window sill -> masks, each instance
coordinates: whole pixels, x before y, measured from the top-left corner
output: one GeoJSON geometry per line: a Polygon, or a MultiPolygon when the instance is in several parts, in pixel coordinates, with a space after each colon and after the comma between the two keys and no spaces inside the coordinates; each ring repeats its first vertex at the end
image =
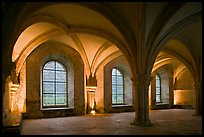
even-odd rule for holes
{"type": "Polygon", "coordinates": [[[159,106],[160,105],[170,105],[167,103],[159,102],[155,104],[159,106]]]}
{"type": "Polygon", "coordinates": [[[48,110],[62,110],[73,109],[71,108],[41,108],[41,111],[48,110]]]}
{"type": "Polygon", "coordinates": [[[115,107],[132,107],[132,105],[128,105],[124,104],[125,105],[122,104],[120,105],[112,105],[113,109],[115,107]]]}

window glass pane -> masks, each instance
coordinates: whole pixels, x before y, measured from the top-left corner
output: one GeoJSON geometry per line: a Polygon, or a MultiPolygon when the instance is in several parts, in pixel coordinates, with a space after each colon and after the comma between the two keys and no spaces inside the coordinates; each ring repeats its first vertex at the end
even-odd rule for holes
{"type": "Polygon", "coordinates": [[[156,88],[156,94],[160,94],[160,88],[156,88]]]}
{"type": "Polygon", "coordinates": [[[56,94],[56,105],[66,105],[66,101],[67,97],[66,99],[66,94],[56,94]]]}
{"type": "Polygon", "coordinates": [[[43,98],[42,102],[43,106],[47,107],[51,106],[50,107],[58,106],[60,107],[66,105],[67,105],[67,96],[68,98],[67,91],[67,73],[65,68],[62,64],[55,61],[51,61],[47,63],[46,64],[43,69],[42,73],[43,79],[42,83],[43,85],[42,98],[43,98]]]}
{"type": "Polygon", "coordinates": [[[43,82],[43,93],[54,93],[54,83],[52,82],[43,82]]]}
{"type": "Polygon", "coordinates": [[[123,103],[123,96],[122,95],[118,95],[117,98],[117,103],[123,103]]]}
{"type": "Polygon", "coordinates": [[[116,76],[112,76],[112,84],[116,84],[116,76]]]}
{"type": "Polygon", "coordinates": [[[114,85],[112,85],[112,94],[116,94],[116,86],[114,85]]]}
{"type": "Polygon", "coordinates": [[[117,86],[117,94],[123,94],[123,87],[121,86],[117,86]]]}
{"type": "Polygon", "coordinates": [[[55,67],[55,62],[53,61],[51,61],[47,63],[46,64],[44,67],[44,69],[52,69],[52,71],[55,67]]]}
{"type": "Polygon", "coordinates": [[[160,87],[160,78],[157,74],[156,77],[156,87],[160,87]]]}
{"type": "Polygon", "coordinates": [[[51,70],[43,70],[43,81],[54,81],[55,79],[55,71],[51,70]]]}
{"type": "Polygon", "coordinates": [[[123,77],[118,77],[117,82],[118,85],[123,85],[123,77]]]}
{"type": "Polygon", "coordinates": [[[122,73],[118,70],[119,69],[113,68],[112,73],[112,103],[115,104],[120,103],[118,104],[123,103],[123,98],[124,94],[123,87],[123,77],[122,73]]]}
{"type": "Polygon", "coordinates": [[[156,102],[160,102],[160,96],[157,95],[156,98],[156,102]]]}
{"type": "Polygon", "coordinates": [[[56,62],[56,70],[60,70],[65,71],[65,69],[60,63],[56,62]]]}
{"type": "Polygon", "coordinates": [[[160,87],[160,81],[158,80],[156,80],[156,87],[160,87]]]}
{"type": "Polygon", "coordinates": [[[56,81],[65,82],[66,82],[66,72],[60,71],[56,71],[56,81]]]}
{"type": "Polygon", "coordinates": [[[115,68],[113,68],[112,73],[112,75],[116,75],[117,71],[115,68]]]}
{"type": "Polygon", "coordinates": [[[53,94],[43,94],[43,106],[51,106],[55,105],[55,95],[53,94]]]}
{"type": "Polygon", "coordinates": [[[56,83],[56,93],[66,93],[66,83],[56,83]]]}
{"type": "Polygon", "coordinates": [[[161,88],[160,81],[161,83],[159,75],[156,75],[156,102],[161,102],[161,88]]]}
{"type": "Polygon", "coordinates": [[[119,70],[117,70],[117,75],[120,76],[121,76],[121,74],[119,70]]]}
{"type": "Polygon", "coordinates": [[[112,95],[112,103],[115,104],[116,102],[116,96],[114,95],[112,95]]]}

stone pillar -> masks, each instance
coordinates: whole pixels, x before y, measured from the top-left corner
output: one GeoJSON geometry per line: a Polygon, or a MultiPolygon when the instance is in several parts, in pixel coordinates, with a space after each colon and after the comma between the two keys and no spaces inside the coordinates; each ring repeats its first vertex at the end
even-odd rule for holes
{"type": "Polygon", "coordinates": [[[169,106],[171,109],[174,105],[174,93],[173,80],[173,75],[171,72],[169,75],[169,106]]]}
{"type": "Polygon", "coordinates": [[[151,109],[156,109],[156,74],[152,74],[151,88],[151,109]]]}
{"type": "Polygon", "coordinates": [[[89,77],[89,79],[87,79],[87,83],[86,87],[87,93],[87,113],[90,113],[95,114],[96,105],[95,98],[95,93],[97,85],[97,82],[95,74],[93,78],[92,73],[89,77]]]}
{"type": "Polygon", "coordinates": [[[196,83],[194,83],[194,85],[196,96],[196,102],[195,115],[201,115],[202,117],[202,85],[198,82],[196,83]]]}
{"type": "Polygon", "coordinates": [[[17,76],[16,71],[16,64],[14,64],[12,69],[11,72],[11,76],[10,74],[11,79],[14,84],[18,84],[17,76]]]}
{"type": "Polygon", "coordinates": [[[135,86],[135,111],[135,118],[132,124],[132,125],[145,126],[151,126],[152,124],[149,118],[149,111],[148,94],[148,87],[150,83],[151,77],[150,75],[146,74],[139,74],[134,78],[132,78],[134,86],[135,86]]]}
{"type": "Polygon", "coordinates": [[[2,120],[2,124],[4,127],[9,125],[9,115],[11,111],[10,108],[11,103],[10,100],[10,86],[11,82],[10,77],[9,75],[6,79],[6,81],[4,85],[1,86],[4,87],[5,91],[3,92],[5,92],[2,99],[3,99],[2,104],[3,102],[2,108],[3,106],[3,113],[2,117],[3,116],[2,120]]]}

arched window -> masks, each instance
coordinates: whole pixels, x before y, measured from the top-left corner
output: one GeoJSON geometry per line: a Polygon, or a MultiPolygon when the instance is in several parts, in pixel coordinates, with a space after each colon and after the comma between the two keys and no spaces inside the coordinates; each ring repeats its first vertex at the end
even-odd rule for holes
{"type": "Polygon", "coordinates": [[[67,82],[67,74],[66,69],[63,64],[62,64],[57,61],[48,61],[44,66],[42,70],[42,92],[41,96],[42,108],[58,108],[67,107],[68,105],[68,101],[67,82]]]}
{"type": "Polygon", "coordinates": [[[112,71],[112,102],[113,106],[115,104],[124,104],[124,88],[123,75],[119,69],[115,68],[113,68],[112,71]]]}
{"type": "Polygon", "coordinates": [[[157,73],[156,78],[156,103],[162,102],[161,101],[161,79],[159,75],[157,73]]]}

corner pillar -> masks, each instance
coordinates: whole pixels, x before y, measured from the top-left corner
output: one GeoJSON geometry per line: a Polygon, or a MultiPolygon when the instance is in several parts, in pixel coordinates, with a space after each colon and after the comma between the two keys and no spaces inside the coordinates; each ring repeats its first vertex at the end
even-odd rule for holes
{"type": "Polygon", "coordinates": [[[89,79],[87,79],[87,83],[86,87],[87,93],[87,113],[90,113],[94,115],[95,113],[96,106],[95,97],[95,93],[97,86],[97,82],[95,74],[93,78],[92,73],[89,77],[89,79]]]}
{"type": "Polygon", "coordinates": [[[198,82],[196,83],[194,83],[194,87],[196,95],[196,102],[195,115],[201,115],[202,117],[202,85],[198,82]]]}

